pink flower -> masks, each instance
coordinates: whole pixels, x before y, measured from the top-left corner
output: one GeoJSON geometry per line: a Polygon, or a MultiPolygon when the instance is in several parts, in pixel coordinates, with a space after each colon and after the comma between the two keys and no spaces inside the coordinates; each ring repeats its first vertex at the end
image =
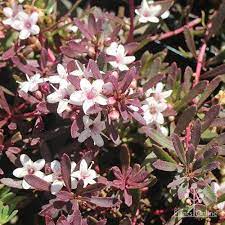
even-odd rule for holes
{"type": "Polygon", "coordinates": [[[93,81],[92,85],[86,78],[82,78],[80,82],[80,86],[81,90],[77,91],[76,91],[70,96],[70,100],[71,104],[78,105],[82,106],[83,108],[84,113],[87,114],[87,112],[90,108],[96,104],[103,105],[107,105],[107,99],[106,97],[102,95],[102,91],[104,83],[104,81],[100,79],[93,81]]]}
{"type": "MultiPolygon", "coordinates": [[[[25,154],[22,154],[20,157],[20,161],[23,167],[18,168],[13,171],[13,175],[18,178],[22,178],[26,176],[27,175],[34,175],[38,177],[42,178],[44,177],[44,173],[39,170],[42,170],[45,165],[45,161],[44,159],[40,159],[34,162],[30,159],[30,157],[25,154]]],[[[31,187],[23,178],[22,185],[24,189],[30,189],[31,187]]]]}
{"type": "Polygon", "coordinates": [[[24,12],[20,12],[18,15],[18,20],[14,23],[14,27],[13,28],[19,31],[20,31],[19,38],[22,40],[26,39],[31,35],[35,35],[39,34],[40,30],[39,26],[36,24],[38,20],[38,13],[36,12],[34,12],[30,15],[24,12]]]}
{"type": "Polygon", "coordinates": [[[88,184],[93,184],[97,182],[93,179],[96,179],[97,178],[97,174],[96,174],[95,170],[91,169],[91,165],[89,168],[87,164],[87,163],[83,158],[81,161],[79,170],[72,173],[71,176],[78,179],[78,180],[82,180],[84,184],[83,185],[84,189],[88,184]]]}
{"type": "Polygon", "coordinates": [[[127,65],[135,61],[135,57],[133,56],[126,56],[126,54],[127,54],[123,45],[119,45],[115,42],[112,42],[110,46],[107,48],[106,49],[106,54],[110,55],[115,57],[115,60],[109,62],[114,68],[118,68],[121,71],[129,70],[128,66],[127,65]]]}
{"type": "Polygon", "coordinates": [[[101,132],[105,129],[105,122],[103,121],[101,121],[101,114],[99,113],[97,117],[96,117],[94,121],[87,116],[86,115],[83,117],[84,129],[79,135],[78,140],[78,141],[82,143],[83,142],[90,137],[93,139],[94,143],[94,145],[101,147],[104,145],[104,142],[101,136],[101,132]]]}

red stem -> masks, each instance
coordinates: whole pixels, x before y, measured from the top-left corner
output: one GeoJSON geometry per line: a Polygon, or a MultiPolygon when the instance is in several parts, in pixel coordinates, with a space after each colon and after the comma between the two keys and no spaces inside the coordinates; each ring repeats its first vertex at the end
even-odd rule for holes
{"type": "Polygon", "coordinates": [[[203,66],[203,62],[206,49],[207,46],[205,41],[204,41],[200,49],[197,61],[197,63],[195,75],[195,80],[193,86],[193,87],[197,85],[199,83],[201,71],[203,66]]]}
{"type": "Polygon", "coordinates": [[[133,40],[134,24],[134,10],[135,12],[134,0],[129,0],[130,16],[130,28],[127,42],[132,42],[133,40]]]}
{"type": "Polygon", "coordinates": [[[191,28],[195,26],[201,22],[201,20],[201,19],[199,18],[195,19],[182,27],[179,28],[175,30],[160,34],[159,34],[152,36],[148,36],[147,39],[151,41],[160,40],[166,39],[170,37],[175,36],[183,32],[184,32],[185,27],[186,28],[191,28]]]}

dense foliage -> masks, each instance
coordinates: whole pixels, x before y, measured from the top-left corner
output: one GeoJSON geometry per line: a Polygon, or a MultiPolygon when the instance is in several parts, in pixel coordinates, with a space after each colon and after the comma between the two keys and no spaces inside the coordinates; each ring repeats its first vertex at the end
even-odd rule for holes
{"type": "Polygon", "coordinates": [[[225,1],[164,0],[160,1],[145,0],[139,1],[130,0],[118,1],[18,0],[0,1],[0,162],[0,224],[69,225],[101,225],[186,224],[225,224],[225,131],[225,116],[224,112],[225,98],[224,33],[225,1]]]}

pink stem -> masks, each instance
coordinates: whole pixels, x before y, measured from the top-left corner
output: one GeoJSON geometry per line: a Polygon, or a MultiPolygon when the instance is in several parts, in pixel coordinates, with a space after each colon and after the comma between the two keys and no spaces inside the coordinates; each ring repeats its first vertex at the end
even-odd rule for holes
{"type": "Polygon", "coordinates": [[[199,83],[201,71],[202,69],[204,57],[207,45],[206,46],[206,42],[204,42],[200,49],[199,55],[198,56],[196,69],[195,76],[195,80],[193,86],[195,86],[199,83]]]}
{"type": "Polygon", "coordinates": [[[129,0],[130,14],[130,28],[128,38],[128,40],[126,41],[131,42],[133,41],[134,23],[134,10],[135,12],[134,0],[129,0]]]}
{"type": "Polygon", "coordinates": [[[137,218],[139,214],[139,209],[137,209],[135,216],[134,216],[132,221],[132,225],[136,225],[137,221],[137,218]]]}
{"type": "Polygon", "coordinates": [[[191,28],[195,26],[201,22],[201,19],[199,18],[196,19],[190,22],[182,27],[179,28],[175,30],[160,34],[159,34],[152,36],[148,36],[147,39],[151,41],[160,40],[166,39],[170,37],[175,36],[183,32],[184,32],[185,27],[186,28],[191,28]]]}

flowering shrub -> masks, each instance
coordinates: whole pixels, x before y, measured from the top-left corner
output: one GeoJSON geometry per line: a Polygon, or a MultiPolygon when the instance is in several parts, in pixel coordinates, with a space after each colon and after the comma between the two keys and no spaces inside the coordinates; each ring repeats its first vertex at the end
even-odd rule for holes
{"type": "Polygon", "coordinates": [[[0,157],[0,225],[8,223],[21,224],[69,225],[114,224],[127,225],[160,224],[175,225],[191,221],[191,223],[222,224],[225,220],[224,148],[225,142],[224,105],[225,101],[224,82],[224,40],[223,29],[225,0],[216,6],[205,7],[201,14],[195,11],[199,3],[168,0],[160,1],[137,0],[120,1],[118,11],[113,8],[106,10],[104,5],[99,7],[91,1],[37,0],[1,1],[0,22],[0,72],[0,157]]]}

